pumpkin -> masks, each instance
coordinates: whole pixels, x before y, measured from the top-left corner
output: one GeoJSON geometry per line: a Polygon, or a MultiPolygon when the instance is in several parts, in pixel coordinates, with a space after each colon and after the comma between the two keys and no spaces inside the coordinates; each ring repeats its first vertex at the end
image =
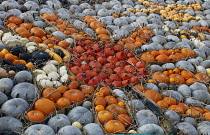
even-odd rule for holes
{"type": "Polygon", "coordinates": [[[58,114],[54,116],[55,117],[50,118],[47,124],[49,125],[47,126],[49,126],[53,129],[55,133],[59,131],[58,130],[62,128],[63,127],[70,125],[71,123],[67,116],[63,114],[58,114]]]}
{"type": "Polygon", "coordinates": [[[169,110],[172,110],[180,114],[183,114],[184,112],[183,108],[177,105],[173,105],[169,107],[169,110]]]}
{"type": "Polygon", "coordinates": [[[104,123],[110,121],[108,120],[113,120],[114,118],[113,114],[108,111],[104,110],[103,110],[99,112],[98,111],[97,117],[100,123],[103,125],[106,124],[104,123]]]}
{"type": "Polygon", "coordinates": [[[79,106],[76,107],[69,111],[68,115],[67,115],[71,122],[73,122],[77,121],[84,125],[88,124],[93,122],[94,118],[93,120],[93,115],[87,108],[79,106]]]}
{"type": "Polygon", "coordinates": [[[128,102],[129,107],[136,111],[138,111],[144,109],[145,109],[145,107],[141,100],[135,99],[133,99],[129,101],[128,102]]]}
{"type": "Polygon", "coordinates": [[[17,24],[21,24],[22,23],[22,19],[18,17],[14,16],[12,16],[8,18],[8,21],[11,23],[17,24]]]}
{"type": "Polygon", "coordinates": [[[159,82],[160,83],[168,83],[169,81],[169,77],[160,72],[156,72],[152,75],[152,79],[154,79],[154,80],[159,82]]]}
{"type": "Polygon", "coordinates": [[[12,88],[11,97],[14,98],[21,98],[27,101],[32,101],[40,94],[40,90],[34,85],[30,83],[25,82],[21,82],[23,83],[20,83],[16,85],[12,88]]]}
{"type": "Polygon", "coordinates": [[[59,107],[63,108],[67,107],[71,105],[70,101],[66,98],[59,98],[56,103],[59,107]]]}
{"type": "Polygon", "coordinates": [[[183,134],[192,134],[193,132],[194,135],[198,135],[198,132],[195,127],[191,124],[187,122],[181,122],[176,125],[179,130],[182,131],[183,134]]]}
{"type": "Polygon", "coordinates": [[[104,97],[96,97],[94,100],[94,105],[96,106],[99,105],[103,105],[101,106],[106,107],[106,101],[104,97]]]}
{"type": "Polygon", "coordinates": [[[30,33],[26,28],[22,27],[19,27],[15,29],[16,33],[17,33],[21,36],[25,38],[29,38],[30,37],[30,33]]]}
{"type": "Polygon", "coordinates": [[[73,126],[68,125],[63,127],[58,131],[58,133],[56,134],[61,135],[82,135],[82,132],[77,128],[73,126]]]}
{"type": "Polygon", "coordinates": [[[14,84],[13,85],[13,81],[9,78],[4,78],[0,79],[0,91],[7,95],[9,95],[10,94],[14,84]]]}
{"type": "Polygon", "coordinates": [[[145,109],[138,111],[135,115],[135,117],[138,123],[139,127],[144,125],[147,124],[158,124],[158,120],[156,115],[151,111],[149,110],[143,110],[145,109]]]}
{"type": "Polygon", "coordinates": [[[36,125],[32,125],[27,128],[24,132],[24,134],[42,134],[55,135],[55,133],[51,127],[47,125],[43,124],[34,124],[36,125]]]}
{"type": "Polygon", "coordinates": [[[159,126],[155,124],[146,124],[142,126],[137,129],[137,133],[142,134],[164,134],[164,130],[159,126]]]}
{"type": "Polygon", "coordinates": [[[78,121],[74,122],[73,121],[72,126],[77,127],[80,131],[82,128],[82,124],[81,126],[80,122],[76,122],[78,121]]]}
{"type": "Polygon", "coordinates": [[[34,109],[42,112],[46,115],[47,115],[53,112],[54,110],[55,112],[56,107],[54,102],[46,98],[41,98],[37,100],[34,104],[34,109]]]}
{"type": "Polygon", "coordinates": [[[180,116],[179,116],[177,112],[176,114],[176,112],[171,110],[167,110],[164,114],[165,117],[169,120],[174,123],[176,123],[180,122],[180,116]]]}
{"type": "Polygon", "coordinates": [[[82,106],[88,109],[92,108],[92,102],[88,101],[85,101],[82,106]]]}
{"type": "Polygon", "coordinates": [[[30,121],[37,122],[43,121],[45,119],[45,115],[41,112],[37,110],[32,110],[28,112],[27,113],[27,117],[30,121]]]}
{"type": "Polygon", "coordinates": [[[0,106],[8,100],[8,97],[2,92],[0,92],[0,106]]]}
{"type": "Polygon", "coordinates": [[[171,97],[164,97],[163,101],[170,105],[176,105],[177,104],[176,99],[175,99],[171,97]]]}
{"type": "Polygon", "coordinates": [[[114,116],[116,116],[120,114],[127,114],[127,110],[125,108],[118,106],[120,105],[114,104],[110,104],[112,105],[108,105],[106,108],[106,110],[110,111],[114,116]]]}
{"type": "Polygon", "coordinates": [[[116,98],[112,96],[107,96],[106,95],[105,100],[108,105],[113,104],[117,104],[118,102],[116,98]]]}
{"type": "Polygon", "coordinates": [[[161,101],[159,100],[163,100],[162,99],[161,95],[157,92],[152,90],[147,90],[144,94],[151,99],[156,102],[161,101]]]}
{"type": "Polygon", "coordinates": [[[155,60],[154,56],[150,55],[152,54],[143,53],[140,57],[141,60],[145,62],[154,62],[155,60]]]}
{"type": "Polygon", "coordinates": [[[104,108],[102,105],[98,105],[95,107],[95,111],[99,112],[105,109],[104,108]]]}
{"type": "Polygon", "coordinates": [[[27,82],[31,83],[32,81],[32,74],[30,72],[26,71],[21,71],[17,73],[14,77],[14,79],[15,79],[17,83],[26,82],[27,82]]]}
{"type": "Polygon", "coordinates": [[[107,122],[104,126],[104,130],[108,133],[125,133],[126,131],[125,127],[124,126],[120,121],[116,120],[111,120],[107,122]]]}
{"type": "Polygon", "coordinates": [[[190,48],[183,48],[182,50],[181,48],[181,53],[186,57],[192,57],[196,55],[195,51],[190,48]]]}
{"type": "Polygon", "coordinates": [[[42,93],[42,97],[47,98],[55,102],[61,97],[61,95],[60,91],[55,89],[56,88],[47,88],[45,89],[44,89],[42,93]]]}
{"type": "Polygon", "coordinates": [[[1,117],[0,120],[0,132],[4,131],[8,131],[19,132],[23,129],[23,125],[22,122],[15,118],[11,117],[1,117]]]}
{"type": "Polygon", "coordinates": [[[104,135],[104,131],[102,129],[98,124],[94,123],[90,123],[86,125],[83,127],[83,130],[86,135],[97,135],[95,134],[100,135],[104,135]]]}
{"type": "Polygon", "coordinates": [[[70,102],[75,102],[75,103],[83,101],[85,97],[83,93],[80,91],[76,89],[72,89],[67,91],[63,94],[63,97],[67,98],[70,102]]]}
{"type": "Polygon", "coordinates": [[[7,116],[17,117],[23,115],[26,110],[28,110],[29,106],[29,104],[23,99],[19,98],[15,98],[13,99],[7,100],[1,107],[1,112],[7,116]]]}
{"type": "Polygon", "coordinates": [[[158,105],[162,107],[167,109],[169,106],[169,104],[162,100],[161,100],[157,102],[158,105]]]}
{"type": "Polygon", "coordinates": [[[107,87],[101,87],[99,90],[99,92],[103,94],[104,97],[110,95],[110,89],[107,87]]]}
{"type": "Polygon", "coordinates": [[[126,128],[130,127],[131,123],[132,125],[132,120],[131,119],[128,115],[124,114],[119,114],[121,115],[118,115],[116,119],[122,123],[126,128]]]}
{"type": "Polygon", "coordinates": [[[71,81],[68,86],[70,89],[78,89],[79,88],[81,84],[77,81],[71,81]]]}
{"type": "Polygon", "coordinates": [[[87,94],[93,94],[95,90],[93,86],[83,85],[80,86],[82,92],[86,95],[87,94]]]}

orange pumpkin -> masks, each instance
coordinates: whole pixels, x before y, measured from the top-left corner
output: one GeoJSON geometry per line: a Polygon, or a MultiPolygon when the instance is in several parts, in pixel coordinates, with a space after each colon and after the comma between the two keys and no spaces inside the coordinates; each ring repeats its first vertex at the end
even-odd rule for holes
{"type": "Polygon", "coordinates": [[[141,60],[145,62],[154,62],[155,60],[154,56],[148,53],[143,53],[140,57],[141,60]]]}
{"type": "Polygon", "coordinates": [[[160,72],[156,72],[152,75],[152,79],[153,79],[158,82],[161,83],[168,83],[169,81],[169,77],[160,72]]]}
{"type": "Polygon", "coordinates": [[[121,133],[125,133],[126,131],[125,127],[124,126],[120,121],[116,120],[111,120],[107,122],[104,126],[104,130],[108,133],[115,133],[113,134],[121,133]]]}
{"type": "Polygon", "coordinates": [[[189,72],[191,71],[184,70],[182,71],[181,72],[181,76],[185,78],[186,79],[193,78],[193,73],[189,72]]]}
{"type": "Polygon", "coordinates": [[[95,106],[99,105],[103,105],[101,106],[106,107],[106,99],[105,101],[104,97],[99,96],[94,99],[94,104],[95,106]]]}
{"type": "Polygon", "coordinates": [[[97,35],[104,34],[108,35],[108,31],[104,28],[102,27],[97,27],[99,28],[95,28],[97,29],[95,30],[97,35]]]}
{"type": "Polygon", "coordinates": [[[110,120],[113,120],[114,118],[113,114],[108,111],[104,110],[103,110],[99,112],[97,116],[99,121],[102,125],[106,122],[110,120]]]}
{"type": "Polygon", "coordinates": [[[44,30],[38,27],[33,27],[30,31],[32,35],[39,37],[47,36],[46,35],[46,34],[44,30]]]}
{"type": "Polygon", "coordinates": [[[100,38],[101,41],[110,41],[110,37],[106,34],[100,34],[99,33],[98,38],[100,38]]]}
{"type": "Polygon", "coordinates": [[[36,36],[30,36],[29,39],[30,40],[37,43],[42,43],[42,39],[36,36]]]}
{"type": "Polygon", "coordinates": [[[59,107],[64,108],[70,106],[71,103],[70,102],[67,98],[62,98],[64,97],[60,98],[59,98],[56,103],[59,107]]]}
{"type": "Polygon", "coordinates": [[[67,89],[67,86],[61,86],[56,89],[59,91],[61,92],[59,93],[65,93],[67,89]]]}
{"type": "Polygon", "coordinates": [[[80,86],[80,87],[82,91],[85,95],[88,94],[93,94],[95,90],[93,86],[83,85],[80,86]]]}
{"type": "Polygon", "coordinates": [[[169,76],[170,80],[170,83],[183,84],[185,83],[185,81],[183,77],[181,75],[177,74],[173,74],[169,76]]]}
{"type": "Polygon", "coordinates": [[[207,112],[202,115],[205,117],[205,120],[210,120],[210,112],[207,112]]]}
{"type": "Polygon", "coordinates": [[[158,105],[162,107],[167,109],[169,106],[170,105],[166,102],[162,100],[161,100],[157,102],[158,105]]]}
{"type": "Polygon", "coordinates": [[[105,109],[104,106],[100,105],[98,105],[95,107],[95,111],[99,112],[104,110],[105,109]]]}
{"type": "Polygon", "coordinates": [[[77,81],[73,81],[69,83],[68,87],[71,89],[78,89],[79,88],[81,84],[77,81]]]}
{"type": "Polygon", "coordinates": [[[125,108],[118,106],[120,105],[114,104],[110,104],[112,105],[108,105],[106,108],[106,110],[107,110],[113,114],[115,116],[119,115],[120,114],[127,114],[127,110],[125,108]]]}
{"type": "Polygon", "coordinates": [[[178,107],[179,105],[184,111],[190,107],[184,103],[178,103],[178,107]]]}
{"type": "Polygon", "coordinates": [[[158,55],[155,59],[159,62],[169,62],[169,60],[170,60],[168,56],[164,54],[162,54],[158,55]]]}
{"type": "Polygon", "coordinates": [[[177,104],[176,99],[175,99],[171,97],[166,97],[162,100],[171,106],[172,105],[176,105],[177,104]]]}
{"type": "Polygon", "coordinates": [[[104,97],[110,95],[110,89],[107,87],[101,87],[99,90],[99,92],[103,94],[104,97]]]}
{"type": "Polygon", "coordinates": [[[39,99],[35,102],[34,107],[34,109],[42,112],[46,115],[47,115],[53,112],[54,110],[55,112],[56,107],[54,102],[46,98],[43,98],[39,99]]]}
{"type": "Polygon", "coordinates": [[[23,27],[27,29],[31,29],[32,28],[32,24],[28,23],[23,23],[19,25],[21,26],[19,27],[23,27]]]}
{"type": "Polygon", "coordinates": [[[173,105],[169,107],[169,110],[172,110],[180,114],[184,114],[184,112],[183,108],[177,105],[173,105]]]}
{"type": "Polygon", "coordinates": [[[27,112],[27,117],[30,121],[37,122],[43,121],[45,119],[45,115],[40,111],[36,110],[32,110],[32,111],[27,112]]]}
{"type": "Polygon", "coordinates": [[[56,88],[48,88],[44,89],[42,93],[42,97],[48,98],[49,99],[55,102],[61,97],[61,95],[60,91],[55,89],[56,88]]]}
{"type": "Polygon", "coordinates": [[[192,57],[196,55],[195,51],[190,48],[183,48],[182,50],[181,48],[181,53],[186,57],[192,57]]]}
{"type": "Polygon", "coordinates": [[[103,24],[101,22],[97,21],[94,21],[90,23],[90,27],[94,29],[96,29],[100,27],[103,27],[103,24]]]}
{"type": "Polygon", "coordinates": [[[24,60],[15,60],[11,63],[14,65],[21,64],[26,65],[26,61],[24,60]]]}
{"type": "Polygon", "coordinates": [[[56,15],[52,13],[46,13],[42,15],[43,18],[49,21],[56,21],[58,19],[56,15]]]}
{"type": "Polygon", "coordinates": [[[142,85],[136,84],[138,85],[132,86],[137,90],[138,90],[142,92],[144,91],[144,86],[142,85]]]}
{"type": "Polygon", "coordinates": [[[70,102],[75,102],[75,103],[83,101],[85,97],[83,93],[80,91],[76,89],[72,89],[67,91],[63,94],[63,97],[67,98],[67,100],[68,98],[70,102]]]}
{"type": "Polygon", "coordinates": [[[195,76],[195,78],[199,80],[200,81],[209,82],[209,78],[210,79],[208,75],[201,73],[197,73],[195,76]]]}
{"type": "Polygon", "coordinates": [[[15,29],[16,33],[25,38],[29,38],[31,34],[30,33],[26,28],[22,27],[19,27],[15,29]]]}
{"type": "Polygon", "coordinates": [[[202,115],[199,110],[198,110],[194,108],[189,108],[191,109],[188,109],[185,113],[190,116],[193,117],[198,117],[202,116],[202,115]]]}
{"type": "Polygon", "coordinates": [[[17,24],[18,25],[22,23],[22,19],[20,17],[12,16],[8,18],[8,21],[11,23],[17,24]]]}
{"type": "Polygon", "coordinates": [[[113,104],[117,104],[118,103],[117,99],[113,96],[107,96],[106,95],[105,100],[108,105],[113,104]]]}
{"type": "Polygon", "coordinates": [[[161,100],[162,100],[161,94],[160,94],[157,92],[153,90],[147,90],[144,94],[151,99],[156,102],[160,101],[161,100]]]}
{"type": "Polygon", "coordinates": [[[18,57],[8,52],[8,53],[4,55],[4,59],[6,59],[10,61],[11,63],[13,60],[17,60],[18,58],[18,57]]]}
{"type": "Polygon", "coordinates": [[[130,126],[132,123],[132,121],[130,117],[126,114],[121,114],[119,115],[118,115],[116,119],[122,123],[126,128],[130,127],[130,126]]]}

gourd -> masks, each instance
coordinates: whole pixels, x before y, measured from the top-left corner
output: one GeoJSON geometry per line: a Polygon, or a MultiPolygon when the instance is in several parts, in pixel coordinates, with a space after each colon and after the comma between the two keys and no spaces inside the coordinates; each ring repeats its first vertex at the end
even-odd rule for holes
{"type": "Polygon", "coordinates": [[[32,83],[32,78],[33,80],[32,75],[30,72],[26,71],[21,71],[17,73],[14,77],[14,79],[15,79],[17,83],[26,82],[32,83]]]}
{"type": "Polygon", "coordinates": [[[79,106],[78,106],[74,108],[70,111],[69,111],[68,115],[67,115],[70,120],[70,121],[74,122],[76,121],[80,122],[80,123],[85,125],[93,122],[93,115],[87,108],[79,106]]]}
{"type": "Polygon", "coordinates": [[[187,122],[182,122],[180,123],[179,123],[176,125],[179,130],[182,131],[183,134],[189,134],[194,135],[198,135],[198,132],[195,127],[191,124],[187,122]]]}
{"type": "Polygon", "coordinates": [[[1,109],[1,112],[7,116],[17,117],[22,115],[29,107],[29,104],[24,99],[18,98],[13,98],[15,99],[11,99],[7,101],[2,105],[0,111],[1,109]]]}
{"type": "Polygon", "coordinates": [[[47,65],[43,67],[43,71],[48,74],[54,71],[55,72],[57,72],[58,71],[56,67],[54,66],[56,65],[50,64],[47,65]]]}
{"type": "Polygon", "coordinates": [[[12,88],[11,97],[14,98],[21,98],[27,101],[32,101],[40,94],[40,90],[34,85],[30,83],[24,82],[22,83],[20,83],[16,85],[12,88]]]}
{"type": "Polygon", "coordinates": [[[11,117],[1,117],[0,120],[0,132],[3,131],[7,131],[20,132],[23,128],[23,124],[18,119],[11,117]]]}
{"type": "Polygon", "coordinates": [[[7,95],[9,95],[10,94],[12,89],[14,85],[12,80],[9,78],[4,78],[0,79],[0,91],[7,95]]]}
{"type": "Polygon", "coordinates": [[[48,126],[49,126],[53,129],[55,133],[59,131],[58,130],[65,126],[72,124],[71,123],[67,116],[63,114],[58,114],[54,116],[55,117],[50,118],[48,122],[48,126]]]}
{"type": "Polygon", "coordinates": [[[82,135],[82,132],[77,128],[73,126],[66,126],[62,128],[58,131],[57,135],[82,135]]]}
{"type": "Polygon", "coordinates": [[[158,135],[164,134],[164,133],[163,129],[159,126],[155,124],[146,124],[142,126],[137,129],[137,133],[142,134],[160,134],[158,135]]]}
{"type": "Polygon", "coordinates": [[[8,74],[6,70],[2,68],[0,68],[0,78],[8,77],[7,76],[8,74]]]}
{"type": "Polygon", "coordinates": [[[80,122],[75,121],[75,122],[72,123],[72,126],[77,127],[80,131],[82,128],[82,126],[80,122]]]}
{"type": "Polygon", "coordinates": [[[41,134],[46,135],[55,135],[55,133],[51,127],[47,125],[41,124],[36,124],[34,125],[33,125],[29,127],[25,130],[24,134],[33,135],[41,134]]]}
{"type": "Polygon", "coordinates": [[[96,135],[94,134],[100,135],[104,135],[104,133],[100,126],[98,124],[94,123],[90,123],[86,125],[83,127],[83,129],[84,133],[88,135],[96,135]]]}
{"type": "Polygon", "coordinates": [[[146,124],[158,124],[158,120],[157,117],[152,111],[148,110],[142,110],[138,111],[135,115],[135,117],[138,123],[139,127],[140,127],[146,124]]]}

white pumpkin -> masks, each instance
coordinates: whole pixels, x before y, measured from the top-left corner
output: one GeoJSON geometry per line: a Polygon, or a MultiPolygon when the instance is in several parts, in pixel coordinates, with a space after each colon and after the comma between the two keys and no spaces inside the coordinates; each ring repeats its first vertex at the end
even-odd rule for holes
{"type": "Polygon", "coordinates": [[[68,73],[67,72],[66,66],[62,66],[60,67],[58,73],[59,71],[60,76],[62,76],[68,73]]]}
{"type": "Polygon", "coordinates": [[[12,88],[11,97],[14,98],[21,98],[27,101],[32,101],[40,94],[40,90],[34,85],[30,83],[24,82],[22,83],[20,83],[16,85],[12,88]]]}
{"type": "Polygon", "coordinates": [[[58,80],[60,76],[57,72],[54,71],[48,74],[49,79],[54,81],[58,80]]]}
{"type": "Polygon", "coordinates": [[[38,82],[41,87],[44,88],[48,88],[53,87],[53,82],[49,80],[44,79],[38,82]]]}
{"type": "Polygon", "coordinates": [[[53,129],[55,133],[57,132],[63,127],[71,124],[71,123],[67,116],[63,114],[58,114],[54,116],[55,117],[50,118],[48,122],[48,126],[49,126],[53,129]]]}
{"type": "Polygon", "coordinates": [[[82,126],[80,122],[75,121],[75,122],[72,123],[72,127],[73,126],[79,129],[80,131],[82,128],[82,126]]]}
{"type": "Polygon", "coordinates": [[[135,117],[138,123],[139,128],[140,127],[146,124],[158,124],[158,120],[157,117],[152,111],[148,110],[142,110],[138,111],[135,115],[135,117]]]}
{"type": "Polygon", "coordinates": [[[8,131],[19,132],[23,129],[23,125],[22,122],[15,118],[11,117],[1,117],[0,120],[0,132],[3,131],[8,131]]]}
{"type": "Polygon", "coordinates": [[[39,134],[44,135],[55,135],[54,131],[53,130],[50,126],[42,124],[36,124],[34,125],[33,125],[27,128],[24,133],[26,135],[41,135],[39,134]]]}
{"type": "Polygon", "coordinates": [[[36,81],[38,81],[38,82],[42,80],[50,80],[50,79],[47,75],[43,74],[38,74],[36,77],[36,81]]]}
{"type": "Polygon", "coordinates": [[[70,111],[69,111],[68,115],[67,115],[70,120],[70,121],[74,122],[76,121],[80,122],[80,123],[85,125],[93,122],[94,118],[93,120],[93,115],[87,108],[79,106],[78,106],[74,108],[70,111]]]}
{"type": "Polygon", "coordinates": [[[100,135],[105,135],[105,134],[102,129],[98,124],[94,123],[90,123],[86,125],[83,127],[83,130],[86,135],[97,135],[95,134],[100,135]]]}
{"type": "Polygon", "coordinates": [[[58,131],[57,135],[82,135],[82,132],[77,128],[73,126],[66,126],[62,128],[58,131]]]}
{"type": "Polygon", "coordinates": [[[65,83],[69,80],[69,75],[68,74],[65,74],[60,78],[60,82],[65,83]]]}
{"type": "Polygon", "coordinates": [[[17,117],[23,115],[26,110],[28,110],[29,106],[29,104],[24,99],[18,98],[13,98],[15,99],[11,99],[5,102],[1,107],[1,112],[7,116],[17,117]]]}
{"type": "Polygon", "coordinates": [[[45,65],[42,69],[44,72],[48,74],[54,71],[55,72],[57,72],[58,71],[56,66],[52,64],[47,64],[49,65],[45,65]]]}
{"type": "Polygon", "coordinates": [[[3,78],[1,79],[0,80],[0,92],[3,92],[4,94],[9,95],[10,94],[12,89],[14,85],[12,80],[9,78],[3,78]]]}

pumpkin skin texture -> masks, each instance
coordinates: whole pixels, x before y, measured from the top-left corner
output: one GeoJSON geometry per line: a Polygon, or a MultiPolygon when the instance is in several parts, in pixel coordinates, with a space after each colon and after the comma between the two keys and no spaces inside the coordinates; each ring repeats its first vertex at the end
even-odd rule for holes
{"type": "Polygon", "coordinates": [[[21,98],[27,101],[33,101],[40,93],[39,89],[34,85],[30,83],[24,82],[22,83],[20,83],[16,85],[12,88],[11,97],[14,98],[21,98]]]}
{"type": "Polygon", "coordinates": [[[11,117],[1,117],[0,120],[0,132],[3,131],[7,131],[20,132],[22,130],[23,126],[21,122],[21,121],[18,120],[18,119],[11,117]]]}
{"type": "Polygon", "coordinates": [[[83,93],[81,91],[74,89],[70,89],[72,90],[66,91],[63,95],[63,97],[67,98],[67,100],[68,98],[70,102],[75,102],[75,103],[83,101],[85,97],[83,93]]]}
{"type": "Polygon", "coordinates": [[[21,71],[17,73],[14,78],[15,79],[17,83],[26,82],[32,83],[32,74],[30,72],[26,71],[21,71]]]}
{"type": "Polygon", "coordinates": [[[90,123],[90,124],[85,125],[83,128],[84,133],[87,135],[97,135],[95,134],[100,135],[104,135],[104,133],[100,126],[98,124],[94,123],[90,123]]]}
{"type": "Polygon", "coordinates": [[[71,124],[71,123],[67,116],[63,114],[58,114],[54,116],[55,117],[50,118],[48,122],[48,126],[50,126],[54,131],[55,132],[59,132],[57,130],[62,128],[63,127],[64,127],[71,124]]]}
{"type": "Polygon", "coordinates": [[[15,99],[11,99],[5,102],[1,107],[1,112],[7,116],[17,117],[23,114],[24,114],[25,111],[29,108],[29,104],[24,99],[18,98],[13,98],[15,99]]]}
{"type": "Polygon", "coordinates": [[[34,107],[35,110],[38,110],[42,112],[47,115],[53,112],[56,108],[54,102],[46,98],[43,98],[39,99],[35,102],[34,107]]]}
{"type": "Polygon", "coordinates": [[[82,132],[77,128],[76,127],[67,125],[67,126],[64,127],[59,130],[57,134],[60,135],[82,135],[82,132]]]}
{"type": "Polygon", "coordinates": [[[157,134],[161,135],[165,133],[164,132],[163,129],[159,126],[155,124],[146,124],[142,126],[137,129],[137,132],[140,134],[157,134]]]}
{"type": "Polygon", "coordinates": [[[69,115],[67,115],[71,122],[75,122],[76,121],[80,122],[80,123],[85,125],[93,122],[94,118],[93,120],[93,115],[87,108],[79,106],[78,106],[74,108],[67,114],[69,115]]]}
{"type": "Polygon", "coordinates": [[[0,91],[7,95],[9,95],[10,94],[13,87],[13,81],[9,78],[3,78],[1,79],[0,80],[0,91]]]}
{"type": "Polygon", "coordinates": [[[29,127],[25,130],[24,134],[33,135],[41,134],[46,135],[55,135],[55,133],[51,127],[47,125],[41,124],[35,124],[37,125],[33,125],[29,127]]]}
{"type": "Polygon", "coordinates": [[[119,133],[125,133],[126,131],[125,127],[124,126],[120,121],[116,120],[111,120],[107,122],[104,126],[104,130],[109,133],[116,133],[114,134],[119,133]]]}
{"type": "Polygon", "coordinates": [[[27,117],[30,121],[39,122],[44,120],[45,118],[44,114],[41,112],[37,110],[31,110],[33,111],[29,111],[27,114],[27,117]]]}
{"type": "Polygon", "coordinates": [[[139,127],[144,125],[147,124],[158,124],[158,120],[157,117],[152,111],[148,110],[142,110],[138,111],[135,115],[136,121],[137,119],[138,125],[139,127]]]}

